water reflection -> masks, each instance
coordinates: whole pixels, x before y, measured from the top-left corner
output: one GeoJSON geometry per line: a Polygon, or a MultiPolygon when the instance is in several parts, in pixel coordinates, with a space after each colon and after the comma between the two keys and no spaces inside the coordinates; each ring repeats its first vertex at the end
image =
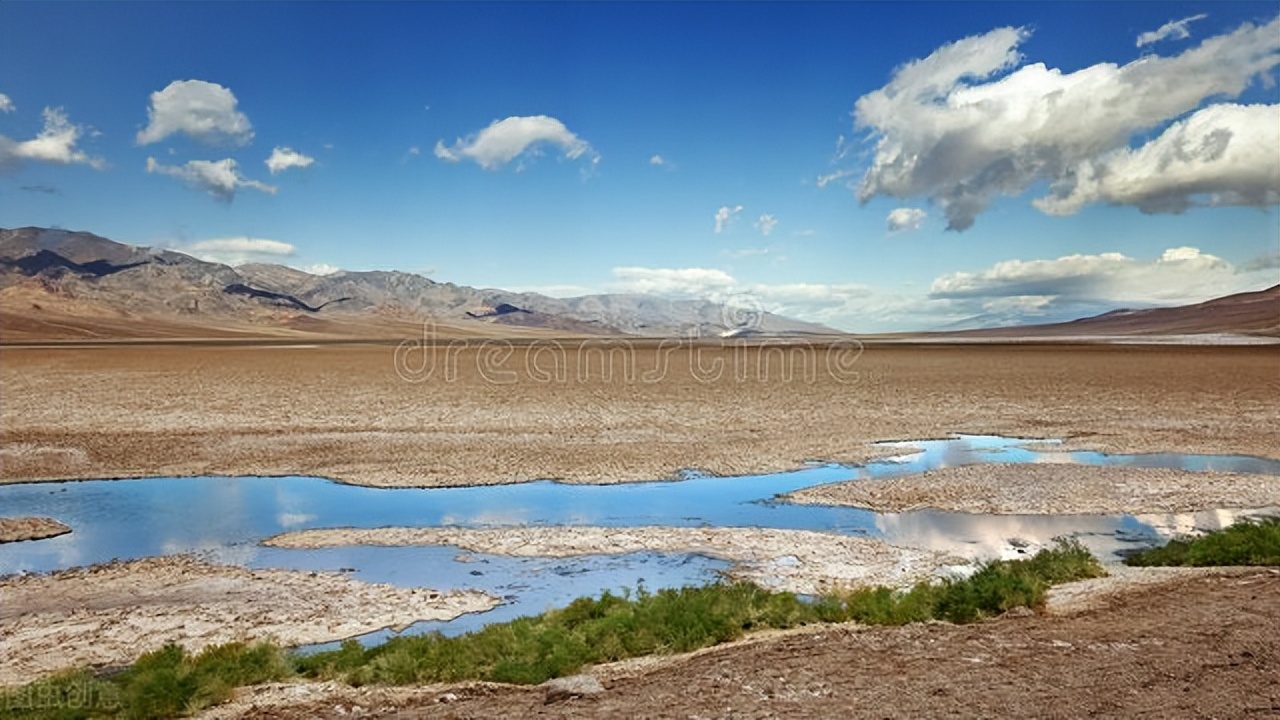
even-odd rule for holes
{"type": "Polygon", "coordinates": [[[606,587],[632,587],[641,576],[653,587],[706,582],[724,563],[688,555],[647,553],[553,561],[472,556],[472,562],[459,562],[455,550],[436,548],[341,548],[321,551],[273,550],[257,545],[265,537],[287,531],[320,527],[564,525],[752,526],[859,534],[968,557],[1014,557],[1063,535],[1078,536],[1097,553],[1108,557],[1127,547],[1195,529],[1212,529],[1230,524],[1240,512],[1218,511],[1188,515],[985,516],[929,511],[878,514],[862,509],[778,503],[776,496],[823,483],[917,473],[938,468],[983,463],[1066,463],[1280,474],[1280,461],[1252,457],[1163,454],[1119,455],[1061,450],[1058,443],[988,436],[959,436],[949,439],[884,444],[903,448],[903,454],[861,466],[817,465],[792,472],[727,478],[690,474],[680,481],[588,486],[541,482],[502,486],[436,489],[381,489],[344,485],[314,478],[214,477],[0,485],[0,515],[49,515],[73,527],[73,533],[46,540],[0,545],[0,573],[51,570],[121,558],[195,552],[219,561],[251,566],[308,569],[354,568],[362,579],[442,588],[479,587],[517,598],[507,610],[556,603],[606,587]]]}

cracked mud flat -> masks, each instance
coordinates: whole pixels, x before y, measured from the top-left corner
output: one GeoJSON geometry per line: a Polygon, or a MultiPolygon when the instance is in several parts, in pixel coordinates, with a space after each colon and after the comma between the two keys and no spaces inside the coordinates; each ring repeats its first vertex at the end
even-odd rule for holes
{"type": "Polygon", "coordinates": [[[206,563],[188,557],[169,556],[35,575],[10,575],[0,580],[0,686],[19,684],[67,667],[126,664],[172,640],[195,652],[207,645],[233,641],[273,638],[286,645],[324,642],[426,619],[450,619],[465,613],[485,611],[497,605],[498,599],[476,592],[440,592],[364,583],[336,573],[312,573],[276,570],[256,570],[206,563]]]}
{"type": "Polygon", "coordinates": [[[475,683],[407,688],[352,688],[333,683],[275,684],[241,690],[234,701],[200,715],[207,720],[297,720],[317,718],[642,717],[697,718],[1140,717],[1275,717],[1280,705],[1280,572],[1255,569],[1137,572],[1137,581],[1116,583],[1093,604],[1056,607],[1051,597],[1049,615],[1012,615],[965,627],[936,622],[902,627],[820,626],[758,636],[688,654],[628,661],[588,669],[606,688],[598,695],[546,705],[544,688],[475,683]]]}
{"type": "Polygon", "coordinates": [[[1280,504],[1280,476],[1241,473],[1203,472],[1145,468],[1056,464],[990,464],[943,468],[909,476],[852,481],[812,487],[787,495],[785,499],[795,503],[854,506],[881,512],[902,512],[927,508],[978,514],[1098,514],[1181,513],[1224,508],[1260,508],[1280,504]]]}
{"type": "Polygon", "coordinates": [[[72,532],[70,527],[53,519],[44,517],[19,517],[15,518],[0,518],[0,543],[15,542],[44,539],[54,537],[72,532]]]}
{"type": "Polygon", "coordinates": [[[7,481],[181,475],[316,475],[359,484],[390,486],[459,486],[557,478],[573,482],[615,482],[671,478],[687,467],[722,475],[757,474],[796,468],[809,459],[856,463],[885,451],[867,444],[881,440],[944,437],[957,433],[1062,438],[1073,446],[1112,452],[1228,453],[1280,457],[1274,431],[1280,421],[1280,347],[1161,347],[1104,345],[866,346],[841,375],[828,373],[822,347],[806,348],[822,371],[765,374],[767,356],[737,347],[658,350],[655,343],[636,341],[611,354],[609,375],[598,358],[584,366],[571,351],[557,382],[530,376],[522,347],[494,371],[511,371],[511,383],[494,383],[479,368],[491,359],[479,346],[450,350],[455,375],[439,371],[424,383],[407,382],[396,369],[394,346],[346,345],[313,348],[145,346],[49,349],[0,348],[0,381],[7,393],[0,410],[0,479],[7,481]],[[692,371],[695,360],[708,368],[719,362],[726,371],[713,378],[692,371]],[[644,381],[643,374],[666,363],[659,382],[644,381]]]}
{"type": "Polygon", "coordinates": [[[968,562],[931,551],[901,548],[876,540],[810,531],[751,528],[608,527],[556,526],[489,529],[437,528],[322,529],[293,532],[267,539],[263,545],[284,548],[314,548],[347,545],[451,545],[475,552],[515,556],[560,557],[593,554],[619,554],[644,551],[698,553],[734,562],[730,575],[767,587],[804,594],[817,594],[837,588],[874,585],[907,586],[934,576],[943,565],[968,562]]]}

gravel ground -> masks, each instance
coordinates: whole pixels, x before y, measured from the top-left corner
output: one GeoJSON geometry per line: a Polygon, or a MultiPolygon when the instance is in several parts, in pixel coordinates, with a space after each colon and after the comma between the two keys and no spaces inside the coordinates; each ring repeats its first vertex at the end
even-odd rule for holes
{"type": "Polygon", "coordinates": [[[493,484],[553,477],[577,483],[658,480],[692,467],[723,476],[792,469],[809,459],[856,463],[885,451],[867,444],[878,440],[941,437],[957,432],[1062,438],[1079,447],[1124,452],[1170,451],[1280,456],[1274,429],[1280,425],[1280,347],[1167,347],[1096,345],[867,346],[861,350],[798,345],[791,354],[741,345],[669,349],[639,342],[614,345],[607,374],[598,348],[579,354],[570,346],[557,366],[551,346],[515,347],[506,360],[479,346],[439,352],[430,378],[390,346],[337,345],[312,348],[143,346],[42,349],[0,348],[0,381],[6,392],[0,411],[0,478],[7,481],[208,474],[315,475],[369,485],[429,486],[493,484]]]}

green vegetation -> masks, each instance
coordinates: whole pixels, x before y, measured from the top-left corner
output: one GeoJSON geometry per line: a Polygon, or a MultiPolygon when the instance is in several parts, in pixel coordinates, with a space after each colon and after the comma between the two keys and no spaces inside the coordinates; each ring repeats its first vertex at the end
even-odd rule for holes
{"type": "Polygon", "coordinates": [[[970,578],[934,584],[920,584],[905,592],[884,588],[866,589],[805,602],[791,593],[769,591],[744,583],[645,592],[642,588],[632,598],[605,592],[599,599],[580,598],[563,609],[487,627],[476,632],[452,638],[434,634],[395,638],[382,645],[366,649],[351,641],[338,650],[299,659],[298,670],[306,676],[343,680],[352,684],[449,682],[470,679],[532,684],[571,673],[586,665],[657,653],[682,652],[729,641],[755,629],[782,629],[813,623],[851,621],[895,625],[939,619],[964,623],[999,614],[1015,606],[1038,607],[1051,584],[1102,575],[1102,568],[1087,550],[1076,541],[1060,541],[1058,545],[1026,560],[1002,561],[985,564],[970,578]]]}
{"type": "Polygon", "coordinates": [[[0,695],[0,718],[20,718],[34,720],[78,720],[84,718],[166,718],[191,713],[227,700],[236,687],[286,678],[293,675],[288,654],[279,647],[266,643],[248,644],[236,642],[210,647],[193,656],[174,643],[142,656],[129,668],[109,678],[100,678],[85,670],[64,672],[0,695]]]}
{"type": "Polygon", "coordinates": [[[1125,564],[1133,566],[1280,566],[1280,517],[1255,520],[1244,520],[1224,529],[1195,538],[1178,538],[1161,547],[1148,550],[1126,557],[1125,564]]]}
{"type": "Polygon", "coordinates": [[[451,638],[438,634],[398,637],[371,649],[350,640],[334,651],[291,657],[273,645],[235,643],[209,648],[193,657],[174,644],[143,656],[129,669],[105,680],[83,670],[61,674],[0,695],[0,718],[67,720],[102,717],[161,718],[186,714],[225,700],[235,687],[294,676],[341,680],[353,684],[408,684],[476,679],[531,684],[572,673],[587,665],[650,654],[683,652],[732,640],[754,630],[846,621],[895,625],[939,619],[965,623],[996,615],[1016,606],[1041,606],[1046,589],[1053,584],[1102,575],[1102,568],[1084,547],[1074,541],[1063,541],[1029,559],[986,563],[970,578],[918,585],[906,591],[878,588],[824,596],[811,603],[791,593],[771,591],[746,583],[617,594],[606,592],[598,598],[579,598],[565,608],[486,627],[473,633],[451,638]]]}

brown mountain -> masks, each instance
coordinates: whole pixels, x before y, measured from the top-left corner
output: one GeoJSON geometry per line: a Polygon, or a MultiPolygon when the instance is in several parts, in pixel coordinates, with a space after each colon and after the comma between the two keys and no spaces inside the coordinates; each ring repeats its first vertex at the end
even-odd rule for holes
{"type": "MultiPolygon", "coordinates": [[[[0,342],[17,342],[68,339],[240,337],[266,335],[276,337],[400,337],[421,333],[424,320],[432,321],[436,330],[451,336],[503,336],[524,337],[582,335],[718,336],[741,329],[743,312],[714,303],[696,300],[679,301],[640,295],[597,295],[566,299],[441,283],[416,274],[392,271],[341,272],[321,276],[278,265],[248,264],[235,267],[203,261],[179,252],[121,244],[89,233],[40,228],[0,229],[0,342]]],[[[834,334],[832,329],[767,313],[747,315],[752,330],[760,334],[834,334]]]]}
{"type": "Polygon", "coordinates": [[[1031,337],[1118,336],[1215,334],[1233,334],[1280,337],[1280,284],[1264,290],[1235,294],[1191,305],[1137,310],[1122,309],[1067,322],[1048,324],[960,331],[935,334],[953,337],[1031,337]]]}

